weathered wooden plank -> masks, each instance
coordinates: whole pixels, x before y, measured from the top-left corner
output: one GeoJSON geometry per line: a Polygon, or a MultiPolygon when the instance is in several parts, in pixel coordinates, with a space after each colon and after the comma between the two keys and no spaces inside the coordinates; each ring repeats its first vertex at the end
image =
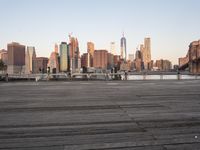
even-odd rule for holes
{"type": "Polygon", "coordinates": [[[154,150],[193,149],[200,149],[200,99],[200,95],[199,91],[200,87],[199,80],[193,81],[146,81],[128,82],[122,81],[115,84],[107,84],[112,82],[44,82],[35,83],[33,82],[5,83],[0,84],[0,149],[33,150],[39,149],[44,150],[83,149],[96,149],[135,150],[150,149],[154,150]]]}

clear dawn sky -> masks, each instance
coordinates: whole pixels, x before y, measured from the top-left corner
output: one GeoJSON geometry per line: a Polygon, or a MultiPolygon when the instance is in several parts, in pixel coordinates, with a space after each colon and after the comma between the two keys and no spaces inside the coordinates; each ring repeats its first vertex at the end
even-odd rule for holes
{"type": "Polygon", "coordinates": [[[35,46],[36,50],[37,56],[44,56],[49,57],[54,48],[54,44],[63,41],[68,41],[68,34],[71,33],[78,38],[81,52],[82,53],[87,51],[86,41],[91,41],[95,43],[95,49],[110,49],[110,42],[116,42],[116,47],[118,54],[120,45],[119,44],[123,31],[127,40],[127,45],[128,53],[135,53],[136,49],[139,44],[143,43],[144,37],[151,37],[152,47],[152,59],[158,59],[162,58],[171,60],[175,64],[178,58],[186,55],[189,43],[192,41],[200,39],[200,0],[0,0],[0,23],[0,49],[7,49],[7,43],[14,41],[18,42],[27,46],[35,46]]]}

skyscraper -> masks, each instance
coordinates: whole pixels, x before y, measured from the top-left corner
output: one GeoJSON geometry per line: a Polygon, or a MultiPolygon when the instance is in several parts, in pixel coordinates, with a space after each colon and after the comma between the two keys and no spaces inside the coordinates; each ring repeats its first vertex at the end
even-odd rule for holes
{"type": "Polygon", "coordinates": [[[62,42],[60,45],[60,71],[63,72],[67,72],[68,70],[68,47],[66,42],[62,42]]]}
{"type": "Polygon", "coordinates": [[[114,55],[112,53],[108,53],[107,59],[108,59],[107,69],[112,69],[114,66],[114,55]]]}
{"type": "Polygon", "coordinates": [[[107,50],[95,50],[94,53],[94,67],[96,68],[107,69],[108,59],[108,54],[107,50]]]}
{"type": "Polygon", "coordinates": [[[126,63],[127,58],[127,54],[126,45],[126,38],[124,37],[124,33],[123,36],[121,39],[121,45],[120,43],[121,51],[121,59],[123,59],[126,63]]]}
{"type": "Polygon", "coordinates": [[[84,53],[83,55],[82,53],[81,60],[81,67],[85,67],[86,68],[90,67],[90,54],[88,53],[84,53]]]}
{"type": "Polygon", "coordinates": [[[90,42],[87,42],[87,51],[93,58],[94,56],[94,43],[90,42]]]}
{"type": "Polygon", "coordinates": [[[95,47],[94,49],[94,43],[90,42],[88,42],[87,45],[87,51],[89,55],[88,54],[89,60],[88,61],[90,62],[88,67],[93,67],[94,51],[95,47]]]}
{"type": "Polygon", "coordinates": [[[25,65],[26,63],[26,73],[28,74],[33,72],[33,59],[37,57],[36,56],[35,47],[29,47],[28,45],[26,52],[25,65]]]}
{"type": "Polygon", "coordinates": [[[16,74],[20,73],[20,74],[25,72],[25,46],[23,45],[19,45],[21,44],[13,42],[7,45],[8,53],[8,68],[7,70],[8,74],[16,74]]]}
{"type": "Polygon", "coordinates": [[[53,73],[58,73],[59,72],[59,68],[58,53],[58,48],[57,50],[58,47],[56,43],[54,50],[51,54],[48,62],[48,67],[50,67],[50,72],[53,73]]]}
{"type": "Polygon", "coordinates": [[[111,42],[110,45],[110,53],[114,55],[116,55],[115,44],[115,42],[111,42]]]}
{"type": "Polygon", "coordinates": [[[134,64],[135,62],[135,68],[137,72],[138,70],[138,72],[142,70],[143,68],[142,56],[141,51],[137,50],[135,55],[135,59],[134,64]]]}
{"type": "Polygon", "coordinates": [[[142,55],[141,51],[137,50],[135,55],[135,59],[142,59],[142,55]]]}
{"type": "Polygon", "coordinates": [[[150,38],[145,38],[144,41],[144,47],[142,44],[141,46],[142,60],[144,64],[144,68],[145,70],[149,70],[152,69],[148,67],[149,65],[150,62],[151,64],[151,42],[150,38]]]}
{"type": "Polygon", "coordinates": [[[69,38],[70,42],[68,46],[69,50],[70,64],[70,71],[72,72],[76,72],[80,71],[81,65],[80,53],[79,48],[79,44],[77,38],[76,38],[69,36],[69,38]]]}

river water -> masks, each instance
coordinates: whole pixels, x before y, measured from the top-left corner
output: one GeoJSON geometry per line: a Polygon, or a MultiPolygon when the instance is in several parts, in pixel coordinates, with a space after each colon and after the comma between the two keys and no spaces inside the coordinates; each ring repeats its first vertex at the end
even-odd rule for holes
{"type": "MultiPolygon", "coordinates": [[[[179,80],[177,79],[183,80],[196,79],[200,79],[200,76],[184,75],[179,75],[179,78],[178,75],[128,75],[128,78],[126,79],[131,80],[179,80]]],[[[123,81],[124,77],[124,75],[122,78],[123,81]]]]}

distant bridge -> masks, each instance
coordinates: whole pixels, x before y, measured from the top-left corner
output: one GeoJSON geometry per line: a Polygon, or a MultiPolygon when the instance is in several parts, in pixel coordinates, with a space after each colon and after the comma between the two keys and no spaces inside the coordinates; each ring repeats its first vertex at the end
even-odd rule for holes
{"type": "Polygon", "coordinates": [[[189,49],[187,54],[186,57],[180,58],[179,59],[179,70],[186,70],[184,69],[189,68],[189,72],[193,74],[200,74],[200,39],[199,41],[195,41],[193,42],[189,45],[189,49]]]}

